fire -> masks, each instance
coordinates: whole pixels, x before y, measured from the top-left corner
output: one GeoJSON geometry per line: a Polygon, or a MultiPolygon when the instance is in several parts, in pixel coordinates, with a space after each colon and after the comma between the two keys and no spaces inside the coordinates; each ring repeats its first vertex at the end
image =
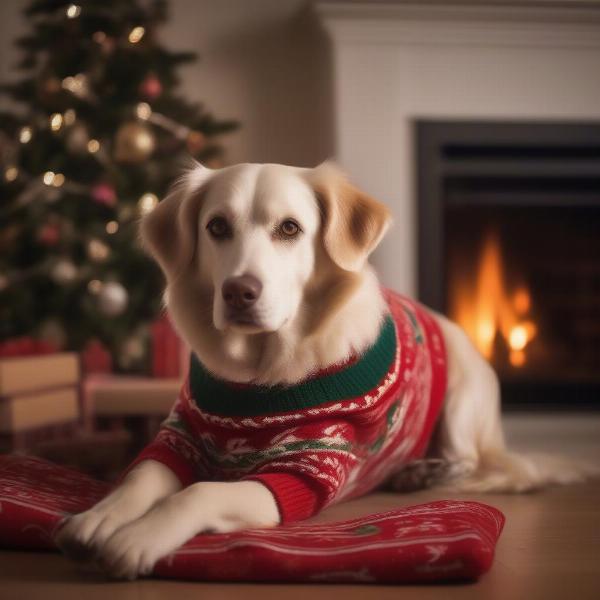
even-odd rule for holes
{"type": "Polygon", "coordinates": [[[480,351],[489,360],[493,359],[499,335],[508,352],[508,362],[515,367],[521,367],[527,362],[526,349],[537,333],[537,325],[528,317],[532,306],[531,296],[526,286],[520,286],[513,290],[508,289],[499,237],[496,232],[491,231],[485,237],[479,258],[475,279],[470,281],[458,281],[451,299],[454,319],[465,329],[480,351]]]}

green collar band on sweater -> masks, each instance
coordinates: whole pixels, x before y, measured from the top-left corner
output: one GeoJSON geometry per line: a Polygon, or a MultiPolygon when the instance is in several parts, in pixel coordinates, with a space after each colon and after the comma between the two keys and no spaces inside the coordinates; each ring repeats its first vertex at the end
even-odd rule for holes
{"type": "Polygon", "coordinates": [[[394,323],[392,317],[388,315],[383,323],[377,340],[357,361],[340,370],[312,377],[291,386],[277,385],[273,386],[239,385],[218,379],[208,372],[192,352],[189,377],[192,397],[199,408],[211,413],[226,416],[249,417],[306,409],[336,401],[361,397],[375,389],[388,371],[395,357],[397,341],[394,323]]]}

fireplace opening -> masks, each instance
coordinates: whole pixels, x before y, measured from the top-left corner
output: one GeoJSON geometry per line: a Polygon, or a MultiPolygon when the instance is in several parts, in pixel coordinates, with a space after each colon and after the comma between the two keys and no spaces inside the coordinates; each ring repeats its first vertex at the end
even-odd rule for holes
{"type": "Polygon", "coordinates": [[[417,125],[419,226],[419,284],[421,300],[459,323],[500,375],[504,408],[556,407],[561,408],[587,407],[600,408],[600,124],[457,123],[421,122],[417,125]]]}

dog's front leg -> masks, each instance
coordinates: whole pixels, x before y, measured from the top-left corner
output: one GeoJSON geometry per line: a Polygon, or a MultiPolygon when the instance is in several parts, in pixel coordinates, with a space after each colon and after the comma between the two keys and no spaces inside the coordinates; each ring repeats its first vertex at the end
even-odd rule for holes
{"type": "Polygon", "coordinates": [[[132,579],[140,575],[149,574],[159,559],[175,550],[196,534],[204,532],[221,533],[252,527],[270,527],[279,524],[279,512],[274,497],[263,484],[253,481],[235,482],[202,482],[194,484],[165,499],[140,518],[115,532],[100,550],[98,564],[110,577],[132,579]]]}
{"type": "Polygon", "coordinates": [[[58,547],[69,557],[79,562],[91,561],[98,550],[117,529],[143,515],[157,502],[165,497],[178,492],[182,487],[180,481],[170,469],[161,463],[153,460],[144,460],[131,470],[116,489],[89,510],[69,517],[55,535],[54,539],[58,547]]]}

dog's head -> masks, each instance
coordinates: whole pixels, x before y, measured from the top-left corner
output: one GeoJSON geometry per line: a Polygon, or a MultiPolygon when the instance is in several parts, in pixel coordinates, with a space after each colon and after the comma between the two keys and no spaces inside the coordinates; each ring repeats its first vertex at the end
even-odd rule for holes
{"type": "MultiPolygon", "coordinates": [[[[143,241],[166,275],[168,303],[186,304],[185,312],[205,315],[210,311],[213,327],[218,331],[251,334],[277,331],[301,315],[305,295],[317,279],[326,284],[323,273],[330,273],[339,279],[355,277],[362,269],[369,255],[379,243],[389,223],[389,213],[386,207],[351,185],[334,165],[326,163],[314,169],[304,169],[272,164],[243,164],[217,170],[208,169],[198,164],[183,177],[154,211],[143,219],[141,229],[143,241]]],[[[189,322],[179,328],[184,331],[189,328],[189,322]]]]}

